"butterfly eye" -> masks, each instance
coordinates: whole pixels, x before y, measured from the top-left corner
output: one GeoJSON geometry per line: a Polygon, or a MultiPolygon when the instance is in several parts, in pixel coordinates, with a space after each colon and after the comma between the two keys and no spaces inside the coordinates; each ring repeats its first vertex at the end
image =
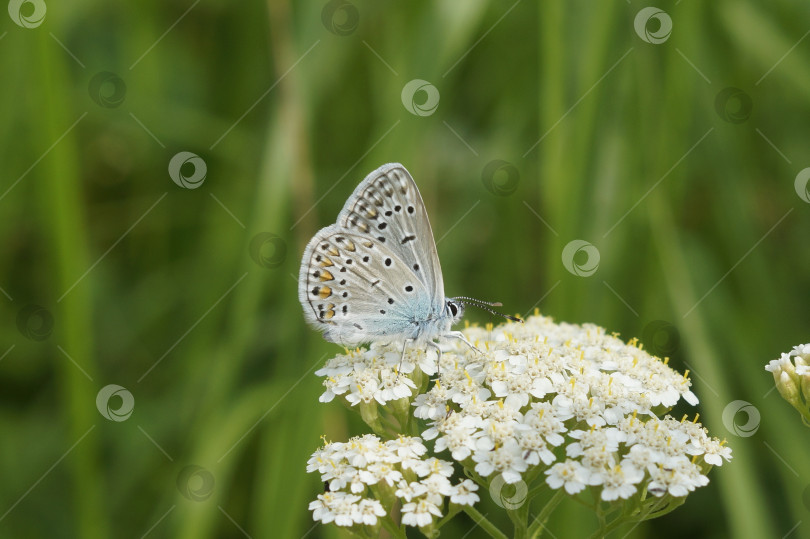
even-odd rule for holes
{"type": "Polygon", "coordinates": [[[452,303],[448,303],[449,308],[453,317],[457,316],[458,310],[457,306],[454,303],[450,302],[452,303]]]}

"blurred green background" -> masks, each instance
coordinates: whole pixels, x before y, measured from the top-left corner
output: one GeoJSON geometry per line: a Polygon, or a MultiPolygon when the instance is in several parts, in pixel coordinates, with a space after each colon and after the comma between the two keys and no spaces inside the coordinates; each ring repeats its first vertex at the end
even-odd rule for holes
{"type": "MultiPolygon", "coordinates": [[[[0,288],[0,537],[343,537],[332,527],[314,526],[307,505],[323,487],[304,465],[323,435],[338,441],[365,430],[339,403],[319,404],[320,382],[312,371],[339,350],[305,325],[295,286],[303,246],[317,229],[331,222],[364,174],[389,161],[405,163],[421,189],[436,234],[447,293],[502,301],[509,312],[540,311],[565,322],[594,322],[672,358],[672,366],[691,371],[702,419],[715,437],[728,438],[735,460],[710,474],[711,482],[668,517],[615,533],[615,537],[808,537],[810,533],[810,433],[776,391],[764,363],[810,338],[808,323],[810,206],[794,190],[794,178],[806,166],[810,84],[810,7],[806,2],[737,0],[657,2],[664,13],[633,27],[644,2],[633,1],[297,2],[153,1],[118,3],[96,1],[50,2],[43,20],[34,3],[15,0],[0,18],[0,288]],[[562,248],[578,238],[599,249],[599,269],[587,278],[566,270],[562,248]],[[203,180],[186,189],[171,181],[171,157],[185,150],[201,157],[172,173],[203,180]],[[414,78],[429,82],[441,98],[433,111],[427,87],[403,98],[402,89],[414,78]],[[96,405],[97,394],[111,383],[109,409],[125,415],[107,420],[96,405]],[[744,410],[723,423],[723,410],[736,399],[752,405],[744,410]]],[[[548,525],[556,537],[582,537],[594,531],[595,520],[577,505],[563,503],[548,525]]],[[[462,514],[444,535],[459,538],[473,528],[462,514]]],[[[493,321],[485,312],[467,312],[471,321],[493,321]]],[[[580,252],[570,264],[587,265],[588,253],[580,252]]]]}

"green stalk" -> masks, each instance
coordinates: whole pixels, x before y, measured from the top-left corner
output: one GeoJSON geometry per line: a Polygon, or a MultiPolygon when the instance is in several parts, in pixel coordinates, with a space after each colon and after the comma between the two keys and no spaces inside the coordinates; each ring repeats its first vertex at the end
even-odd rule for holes
{"type": "Polygon", "coordinates": [[[530,499],[528,498],[517,508],[513,510],[511,509],[507,509],[507,514],[513,523],[514,527],[513,537],[517,539],[528,539],[528,532],[527,523],[530,504],[530,499]]]}
{"type": "Polygon", "coordinates": [[[465,505],[463,511],[469,515],[477,525],[495,539],[507,539],[507,536],[498,529],[494,524],[489,521],[478,511],[474,507],[465,505]]]}
{"type": "MultiPolygon", "coordinates": [[[[734,445],[733,473],[717,474],[717,481],[720,488],[725,509],[729,512],[728,521],[734,537],[770,537],[776,534],[765,511],[766,507],[753,472],[757,469],[756,460],[750,447],[743,443],[734,445]]],[[[687,312],[697,301],[689,276],[689,264],[681,246],[683,242],[676,231],[671,210],[659,197],[651,197],[651,210],[648,214],[650,223],[666,277],[670,295],[676,312],[687,312]]],[[[712,425],[721,425],[723,406],[734,399],[726,377],[720,370],[719,354],[714,350],[707,337],[708,322],[703,318],[699,309],[695,309],[689,316],[683,319],[684,330],[682,334],[686,341],[691,356],[705,378],[713,381],[713,389],[719,394],[717,398],[705,399],[702,403],[712,425]]]]}
{"type": "MultiPolygon", "coordinates": [[[[87,231],[83,224],[81,192],[81,174],[77,160],[78,147],[75,141],[80,125],[59,142],[23,181],[35,183],[53,259],[54,297],[61,297],[91,265],[86,248],[87,231]]],[[[92,280],[88,278],[77,285],[54,308],[55,331],[51,338],[60,387],[61,409],[68,427],[65,448],[70,446],[103,420],[96,410],[95,396],[101,386],[93,354],[92,306],[90,295],[92,280]],[[93,381],[89,379],[55,349],[57,343],[81,364],[93,381]]],[[[38,32],[40,62],[32,62],[31,68],[37,72],[41,94],[31,115],[39,137],[33,142],[39,153],[54,144],[82,114],[67,107],[65,99],[70,87],[64,65],[53,57],[60,53],[44,29],[38,32]]],[[[103,477],[98,443],[100,431],[87,436],[62,465],[68,467],[72,483],[72,504],[77,536],[91,539],[109,536],[103,477]]],[[[18,187],[10,196],[21,195],[24,189],[18,187]]]]}
{"type": "Polygon", "coordinates": [[[542,532],[549,517],[565,497],[566,494],[563,488],[559,488],[554,494],[550,500],[548,501],[534,521],[529,527],[528,532],[529,539],[534,539],[541,536],[542,532]]]}

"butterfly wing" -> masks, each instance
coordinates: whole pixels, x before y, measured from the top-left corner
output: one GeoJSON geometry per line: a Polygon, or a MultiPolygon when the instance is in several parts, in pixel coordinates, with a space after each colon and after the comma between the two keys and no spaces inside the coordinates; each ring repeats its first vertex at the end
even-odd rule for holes
{"type": "Polygon", "coordinates": [[[415,338],[423,327],[418,321],[429,319],[432,311],[429,290],[394,249],[389,248],[390,242],[351,232],[336,224],[320,230],[312,239],[305,250],[299,276],[299,298],[308,322],[322,332],[327,340],[346,345],[354,345],[379,338],[415,338]]]}
{"type": "Polygon", "coordinates": [[[358,186],[349,198],[338,216],[337,225],[362,237],[379,242],[396,254],[404,264],[404,270],[420,281],[429,294],[431,305],[437,315],[444,309],[444,294],[442,273],[435,242],[425,206],[415,182],[404,166],[398,163],[391,163],[382,166],[368,175],[358,186]]]}

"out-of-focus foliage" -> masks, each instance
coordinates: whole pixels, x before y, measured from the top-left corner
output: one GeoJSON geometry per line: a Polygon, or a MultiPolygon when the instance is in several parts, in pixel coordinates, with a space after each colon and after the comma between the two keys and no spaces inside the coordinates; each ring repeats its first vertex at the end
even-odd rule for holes
{"type": "MultiPolygon", "coordinates": [[[[38,1],[12,5],[0,19],[0,224],[0,478],[0,535],[7,537],[336,537],[337,531],[313,526],[306,504],[323,488],[303,467],[322,434],[339,441],[363,430],[336,403],[318,404],[319,380],[311,372],[339,349],[305,326],[295,290],[302,249],[315,230],[333,222],[344,201],[364,175],[386,161],[404,162],[419,184],[436,234],[447,293],[502,301],[510,313],[539,310],[560,320],[595,323],[641,341],[693,376],[701,417],[714,433],[727,433],[735,458],[674,514],[628,531],[631,537],[776,537],[806,534],[810,472],[804,428],[776,393],[764,363],[808,337],[810,205],[797,194],[793,179],[808,165],[807,147],[810,82],[810,13],[801,1],[681,1],[658,4],[666,16],[633,25],[644,4],[634,2],[440,2],[303,1],[48,2],[44,20],[36,17],[38,1]],[[205,162],[205,179],[187,190],[171,181],[171,159],[186,150],[205,162]],[[565,269],[564,248],[576,239],[598,249],[599,267],[587,277],[565,269]],[[436,88],[438,107],[426,106],[429,87],[403,98],[403,88],[417,78],[436,88]],[[127,406],[130,393],[135,407],[127,418],[112,413],[127,406]],[[111,398],[97,407],[97,395],[112,383],[111,398]],[[758,428],[740,430],[758,412],[758,428]],[[660,37],[668,17],[672,33],[660,37]]],[[[594,518],[577,505],[562,505],[548,527],[557,537],[580,537],[594,530],[594,518]]],[[[462,536],[475,525],[461,516],[447,537],[462,536]]],[[[172,173],[189,177],[203,169],[191,162],[172,173]]],[[[587,265],[589,253],[581,250],[567,265],[587,265]]],[[[492,320],[484,311],[466,315],[480,324],[492,320]]]]}

